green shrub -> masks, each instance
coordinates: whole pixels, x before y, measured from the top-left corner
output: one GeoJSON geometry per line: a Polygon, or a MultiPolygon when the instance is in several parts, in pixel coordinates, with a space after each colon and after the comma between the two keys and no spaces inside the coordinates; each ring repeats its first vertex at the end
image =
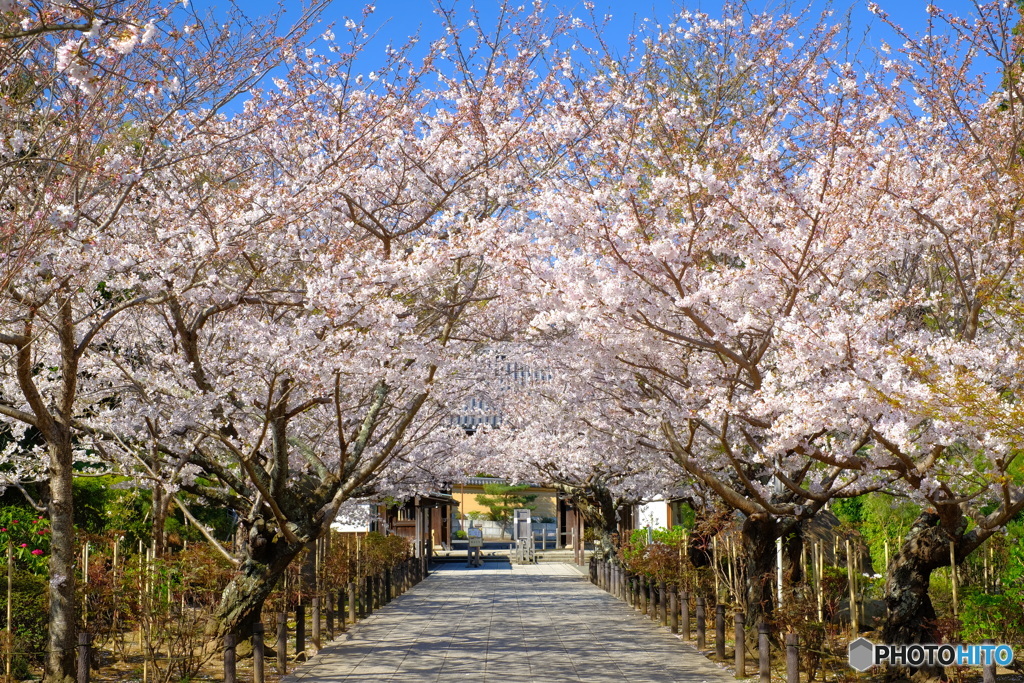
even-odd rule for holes
{"type": "MultiPolygon", "coordinates": [[[[12,675],[18,679],[29,677],[29,664],[36,665],[42,662],[46,647],[48,606],[46,578],[27,570],[16,569],[12,578],[12,617],[14,636],[13,650],[16,654],[12,660],[12,675]]],[[[6,609],[0,609],[0,627],[7,629],[6,609]]]]}
{"type": "Polygon", "coordinates": [[[1007,549],[1008,557],[1002,576],[1002,591],[998,594],[988,594],[983,589],[973,587],[964,589],[960,607],[961,634],[965,642],[979,642],[987,637],[1003,642],[1018,644],[1024,643],[1024,611],[1021,607],[1024,603],[1024,547],[1019,543],[1009,543],[1007,549]]]}

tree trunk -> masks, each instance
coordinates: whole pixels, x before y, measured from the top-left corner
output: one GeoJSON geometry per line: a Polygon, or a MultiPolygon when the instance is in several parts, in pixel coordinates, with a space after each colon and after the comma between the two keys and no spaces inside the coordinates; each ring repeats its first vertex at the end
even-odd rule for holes
{"type": "Polygon", "coordinates": [[[152,520],[151,535],[153,547],[154,557],[163,558],[167,551],[167,544],[166,523],[173,497],[164,490],[163,486],[155,482],[152,491],[152,520]]]}
{"type": "Polygon", "coordinates": [[[749,633],[756,633],[757,626],[762,620],[766,621],[770,618],[774,608],[775,596],[776,540],[780,534],[780,524],[770,515],[751,515],[744,520],[741,529],[743,556],[739,564],[744,594],[742,596],[746,622],[750,627],[749,633]]]}
{"type": "Polygon", "coordinates": [[[49,608],[48,645],[45,663],[44,683],[73,683],[75,676],[75,658],[77,642],[74,565],[76,558],[73,517],[73,483],[72,447],[70,435],[66,429],[58,427],[58,433],[48,444],[49,462],[49,511],[51,535],[51,551],[49,561],[49,608]]]}
{"type": "MultiPolygon", "coordinates": [[[[886,619],[882,632],[882,641],[888,644],[933,643],[939,642],[935,611],[928,593],[931,573],[937,568],[950,565],[949,542],[960,535],[944,527],[938,514],[925,511],[918,517],[905,538],[901,547],[888,566],[884,595],[887,611],[886,619]]],[[[903,667],[892,667],[886,676],[892,680],[912,680],[917,683],[945,680],[943,666],[915,668],[903,667]]]]}
{"type": "Polygon", "coordinates": [[[265,525],[261,518],[249,524],[244,544],[245,557],[236,575],[225,589],[207,634],[216,642],[220,642],[226,634],[233,634],[241,638],[247,638],[251,634],[252,626],[260,620],[264,603],[293,559],[302,551],[306,544],[289,544],[272,528],[265,525]]]}
{"type": "Polygon", "coordinates": [[[591,486],[583,489],[562,486],[563,490],[569,492],[574,506],[582,517],[588,528],[593,529],[599,543],[599,549],[595,548],[594,557],[606,560],[613,560],[615,553],[615,536],[618,532],[617,507],[617,501],[606,487],[591,486]]]}

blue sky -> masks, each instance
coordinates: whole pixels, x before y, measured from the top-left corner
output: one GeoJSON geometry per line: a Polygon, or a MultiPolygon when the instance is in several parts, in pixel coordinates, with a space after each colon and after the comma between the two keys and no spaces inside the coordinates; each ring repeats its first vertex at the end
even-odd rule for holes
{"type": "MultiPolygon", "coordinates": [[[[409,36],[418,33],[425,39],[432,39],[440,36],[440,20],[434,13],[435,2],[431,0],[377,0],[370,25],[378,31],[376,39],[365,56],[369,70],[388,43],[401,44],[409,36]]],[[[640,0],[633,2],[618,0],[594,0],[596,14],[610,14],[612,18],[604,37],[614,46],[625,45],[625,38],[636,23],[646,17],[664,19],[673,15],[682,7],[701,10],[714,15],[720,13],[723,4],[722,0],[703,0],[683,3],[671,0],[640,0]]],[[[797,10],[809,6],[812,11],[819,12],[831,6],[837,19],[850,15],[851,23],[851,38],[855,44],[861,43],[866,34],[868,45],[877,45],[883,39],[894,45],[898,43],[891,30],[869,12],[866,0],[827,2],[823,0],[793,0],[792,7],[797,10]]],[[[926,25],[928,3],[922,0],[878,0],[878,4],[895,21],[912,33],[924,32],[926,25]]],[[[323,15],[323,24],[343,25],[346,17],[359,18],[366,3],[358,0],[335,0],[323,15]]],[[[934,4],[950,13],[968,16],[974,14],[974,4],[969,0],[935,0],[934,4]]],[[[239,0],[245,12],[252,17],[272,12],[278,6],[271,0],[239,0]]],[[[752,0],[748,5],[753,11],[781,12],[783,3],[766,0],[752,0]]],[[[547,6],[584,14],[583,2],[550,0],[547,6]]],[[[485,21],[489,14],[493,16],[499,0],[478,0],[477,4],[485,21]]],[[[225,6],[228,0],[192,0],[196,8],[225,6]]],[[[283,5],[290,13],[297,15],[300,3],[284,0],[283,5]]],[[[473,3],[461,0],[455,6],[461,10],[469,9],[473,3]]],[[[525,4],[531,0],[514,0],[525,4]]],[[[452,4],[451,0],[445,0],[446,5],[452,4]]]]}
{"type": "MultiPolygon", "coordinates": [[[[426,33],[436,31],[437,20],[433,13],[434,3],[430,0],[379,0],[375,3],[377,24],[383,26],[382,37],[397,40],[416,33],[422,27],[426,33]]],[[[612,30],[623,37],[637,18],[652,17],[664,18],[673,14],[681,7],[697,9],[714,14],[720,13],[723,2],[712,0],[684,3],[667,0],[628,2],[603,0],[594,0],[596,12],[613,15],[612,30]]],[[[920,0],[879,0],[878,4],[896,21],[910,30],[923,30],[926,17],[925,7],[929,4],[920,0]]],[[[877,22],[866,9],[867,1],[826,3],[820,0],[810,2],[793,2],[795,10],[809,5],[814,9],[825,9],[830,3],[838,16],[851,12],[855,30],[862,30],[877,22]]],[[[324,16],[326,21],[343,22],[346,16],[358,17],[365,3],[351,0],[335,0],[324,16]]],[[[937,0],[934,4],[946,11],[963,15],[973,13],[973,3],[969,0],[937,0]]],[[[256,15],[273,11],[277,4],[267,0],[252,0],[242,3],[246,11],[256,15]]],[[[750,2],[750,8],[772,12],[781,12],[782,2],[750,2]]],[[[547,5],[583,13],[583,2],[560,2],[556,0],[547,5]]],[[[484,0],[476,3],[483,10],[497,6],[497,0],[484,0]]],[[[216,6],[217,0],[194,0],[197,6],[216,6]]],[[[459,7],[470,7],[470,2],[460,2],[459,7]]],[[[525,4],[529,0],[518,0],[525,4]]]]}

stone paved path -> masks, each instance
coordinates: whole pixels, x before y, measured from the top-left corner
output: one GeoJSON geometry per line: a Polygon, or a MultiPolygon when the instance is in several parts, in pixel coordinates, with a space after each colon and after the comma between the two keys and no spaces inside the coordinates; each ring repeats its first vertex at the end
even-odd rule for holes
{"type": "Polygon", "coordinates": [[[423,582],[351,629],[346,640],[337,640],[284,680],[303,683],[374,682],[410,683],[471,680],[483,683],[511,682],[664,683],[736,683],[730,674],[697,653],[695,649],[589,583],[573,565],[553,564],[467,569],[459,565],[443,566],[423,582]]]}

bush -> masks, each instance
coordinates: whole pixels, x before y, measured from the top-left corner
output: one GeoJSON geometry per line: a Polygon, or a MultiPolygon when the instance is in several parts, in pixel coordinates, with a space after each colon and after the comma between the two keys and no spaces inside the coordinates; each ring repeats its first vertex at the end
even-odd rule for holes
{"type": "Polygon", "coordinates": [[[1003,642],[1018,644],[1024,643],[1024,610],[1020,609],[1024,601],[1024,547],[1019,543],[1009,543],[1007,549],[1008,557],[1002,577],[1002,591],[998,594],[989,594],[978,588],[966,588],[963,593],[959,617],[962,625],[961,634],[965,642],[979,642],[987,637],[1003,642]]]}
{"type": "MultiPolygon", "coordinates": [[[[46,647],[48,606],[47,597],[47,586],[45,577],[23,569],[16,569],[12,578],[12,618],[14,634],[13,650],[16,654],[12,660],[12,675],[16,678],[28,678],[30,664],[35,665],[42,662],[46,647]]],[[[0,625],[6,630],[6,610],[0,609],[0,625]]],[[[0,660],[5,654],[5,646],[0,653],[0,660]]]]}

